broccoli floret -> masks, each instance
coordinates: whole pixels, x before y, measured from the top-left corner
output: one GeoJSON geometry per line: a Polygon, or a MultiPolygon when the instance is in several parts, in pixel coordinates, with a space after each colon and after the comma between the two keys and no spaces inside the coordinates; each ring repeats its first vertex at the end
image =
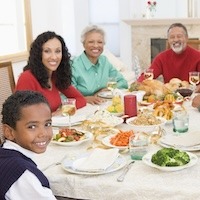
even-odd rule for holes
{"type": "Polygon", "coordinates": [[[155,164],[159,165],[160,166],[165,166],[165,164],[167,161],[167,156],[159,154],[154,154],[152,157],[151,161],[155,164]]]}
{"type": "Polygon", "coordinates": [[[189,163],[190,159],[189,155],[185,152],[179,151],[180,152],[176,154],[174,158],[175,159],[181,163],[183,164],[181,165],[184,165],[188,163],[189,163]]]}
{"type": "Polygon", "coordinates": [[[181,166],[186,164],[189,163],[190,159],[189,155],[185,152],[176,149],[170,148],[163,148],[153,155],[151,159],[152,163],[156,164],[160,166],[170,166],[168,167],[177,166],[181,166]]]}
{"type": "Polygon", "coordinates": [[[167,165],[164,166],[171,167],[180,166],[180,163],[174,160],[171,161],[165,164],[167,165]]]}

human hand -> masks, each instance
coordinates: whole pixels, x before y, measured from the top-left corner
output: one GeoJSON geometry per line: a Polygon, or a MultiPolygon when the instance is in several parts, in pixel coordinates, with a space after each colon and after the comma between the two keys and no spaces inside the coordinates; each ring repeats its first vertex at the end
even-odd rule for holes
{"type": "Polygon", "coordinates": [[[197,85],[195,91],[196,93],[200,93],[200,85],[197,85]]]}
{"type": "Polygon", "coordinates": [[[105,102],[105,99],[101,98],[97,96],[87,96],[85,97],[87,102],[88,103],[89,103],[93,105],[95,104],[99,104],[97,105],[101,104],[105,102]]]}
{"type": "Polygon", "coordinates": [[[200,95],[198,95],[194,97],[192,101],[192,106],[197,108],[200,107],[200,95]]]}

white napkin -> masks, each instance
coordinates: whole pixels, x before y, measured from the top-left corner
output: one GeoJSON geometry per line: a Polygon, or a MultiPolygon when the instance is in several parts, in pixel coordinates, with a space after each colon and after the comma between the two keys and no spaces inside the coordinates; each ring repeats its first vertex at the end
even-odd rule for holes
{"type": "Polygon", "coordinates": [[[192,133],[188,132],[190,133],[186,133],[182,135],[168,135],[161,139],[160,141],[165,144],[172,146],[178,146],[191,147],[197,145],[199,145],[200,143],[200,132],[190,132],[192,133]]]}
{"type": "MultiPolygon", "coordinates": [[[[69,118],[68,116],[64,117],[66,116],[53,116],[52,119],[52,125],[55,126],[64,126],[69,125],[69,118]]],[[[71,116],[71,124],[73,124],[79,122],[80,122],[86,119],[86,116],[84,115],[73,115],[75,116],[71,116]]]]}
{"type": "Polygon", "coordinates": [[[88,157],[84,158],[78,160],[73,163],[73,168],[80,171],[87,171],[92,172],[99,171],[103,171],[105,170],[113,164],[119,155],[119,150],[117,149],[104,149],[96,148],[88,157]]]}

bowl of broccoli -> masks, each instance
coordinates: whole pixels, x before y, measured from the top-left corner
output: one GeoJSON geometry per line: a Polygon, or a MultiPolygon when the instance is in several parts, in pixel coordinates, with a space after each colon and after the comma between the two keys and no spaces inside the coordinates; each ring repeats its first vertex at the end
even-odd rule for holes
{"type": "Polygon", "coordinates": [[[194,154],[176,149],[172,148],[163,148],[159,150],[158,151],[147,154],[143,157],[143,162],[148,165],[164,171],[175,171],[190,167],[197,163],[198,157],[194,154]]]}

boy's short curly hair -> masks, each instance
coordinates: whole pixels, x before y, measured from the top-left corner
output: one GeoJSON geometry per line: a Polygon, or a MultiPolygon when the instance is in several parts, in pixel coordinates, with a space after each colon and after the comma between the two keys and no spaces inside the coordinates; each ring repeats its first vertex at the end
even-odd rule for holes
{"type": "Polygon", "coordinates": [[[23,91],[17,91],[13,94],[7,98],[3,104],[2,110],[1,115],[2,113],[2,124],[6,124],[15,129],[16,127],[16,123],[21,117],[21,112],[22,108],[33,105],[42,103],[47,104],[50,110],[50,108],[49,104],[45,97],[40,93],[35,91],[25,90],[23,91]]]}

